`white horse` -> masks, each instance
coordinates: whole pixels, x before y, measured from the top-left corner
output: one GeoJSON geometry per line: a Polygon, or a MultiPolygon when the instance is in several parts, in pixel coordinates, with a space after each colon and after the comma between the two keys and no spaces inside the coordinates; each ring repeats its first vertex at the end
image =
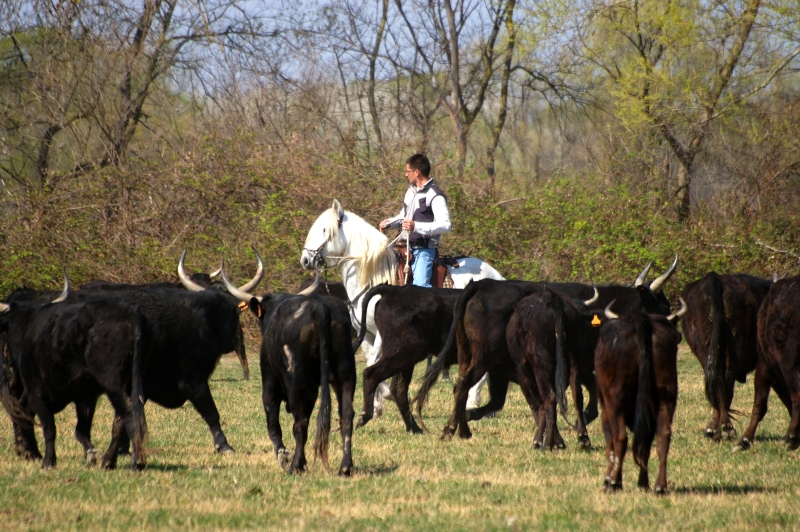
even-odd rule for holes
{"type": "MultiPolygon", "coordinates": [[[[323,212],[314,223],[308,233],[301,256],[301,263],[304,269],[310,270],[323,267],[333,268],[338,266],[350,301],[351,319],[356,328],[360,328],[362,296],[372,287],[383,283],[396,284],[397,259],[387,237],[356,214],[343,210],[338,200],[334,200],[331,208],[323,212]]],[[[495,269],[485,262],[471,257],[458,258],[458,268],[448,267],[455,288],[464,288],[470,281],[486,278],[500,280],[504,279],[495,269]]],[[[366,332],[362,346],[369,367],[381,357],[381,340],[374,321],[374,306],[380,298],[376,297],[371,300],[366,319],[366,332]]],[[[376,394],[376,413],[382,411],[382,398],[376,394]]],[[[380,387],[383,396],[389,396],[388,388],[385,384],[380,387]]],[[[476,387],[478,394],[484,378],[476,387]]],[[[479,401],[479,395],[470,402],[479,401]]]]}

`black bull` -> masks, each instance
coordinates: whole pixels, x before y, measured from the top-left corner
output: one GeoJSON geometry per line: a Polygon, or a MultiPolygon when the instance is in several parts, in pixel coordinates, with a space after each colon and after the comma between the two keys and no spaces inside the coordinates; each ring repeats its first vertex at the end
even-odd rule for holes
{"type": "MultiPolygon", "coordinates": [[[[713,415],[706,429],[706,436],[718,441],[724,436],[733,439],[736,435],[730,419],[730,408],[733,398],[735,381],[744,383],[748,374],[756,369],[759,356],[757,352],[757,315],[759,307],[769,291],[772,281],[743,274],[718,274],[711,272],[702,278],[689,284],[683,289],[681,297],[687,302],[688,310],[681,320],[681,328],[692,351],[704,369],[706,396],[713,409],[713,415]]],[[[749,441],[743,441],[742,445],[747,446],[749,441]]]]}
{"type": "MultiPolygon", "coordinates": [[[[217,452],[234,452],[221,429],[219,414],[208,385],[208,380],[222,355],[234,349],[239,327],[239,311],[237,300],[229,295],[215,290],[196,292],[184,290],[131,288],[133,289],[76,291],[69,294],[67,302],[77,302],[116,298],[127,300],[137,305],[153,329],[153,350],[144,375],[144,397],[166,408],[175,409],[190,401],[209,427],[217,452]]],[[[18,290],[9,297],[9,301],[31,299],[50,301],[56,294],[52,292],[35,292],[27,290],[18,290]]],[[[77,410],[78,426],[90,426],[96,404],[87,404],[77,410]]],[[[122,450],[128,447],[123,434],[122,450]]]]}
{"type": "MultiPolygon", "coordinates": [[[[587,300],[592,297],[593,286],[576,283],[555,283],[512,281],[498,281],[485,279],[468,284],[457,303],[447,341],[438,356],[436,363],[428,369],[416,398],[418,416],[431,388],[435,383],[451,349],[457,348],[459,378],[454,391],[454,410],[442,433],[442,438],[450,438],[458,428],[460,438],[472,437],[467,422],[466,405],[468,389],[489,371],[490,403],[473,412],[473,419],[480,415],[502,409],[509,381],[520,382],[515,366],[510,356],[506,335],[506,329],[516,303],[525,297],[542,290],[546,285],[572,298],[587,300]],[[500,392],[493,386],[499,382],[500,392]]],[[[633,288],[618,286],[597,286],[600,297],[591,307],[602,308],[615,299],[615,310],[624,315],[641,309],[664,314],[669,313],[669,304],[660,289],[668,277],[663,275],[655,292],[643,284],[633,288]]],[[[590,402],[585,414],[586,422],[596,417],[596,392],[592,366],[594,361],[582,361],[581,382],[590,392],[590,402]]]]}
{"type": "MultiPolygon", "coordinates": [[[[147,321],[133,304],[121,300],[108,299],[78,303],[52,303],[41,305],[35,302],[16,302],[3,306],[0,316],[0,333],[5,346],[0,345],[0,397],[13,422],[16,453],[28,459],[41,459],[33,432],[33,415],[39,416],[45,440],[45,452],[41,467],[51,468],[56,466],[55,444],[56,428],[54,415],[74,401],[77,411],[93,409],[99,396],[106,393],[115,411],[111,443],[101,462],[104,468],[115,468],[123,428],[133,443],[132,469],[142,469],[145,464],[143,442],[146,432],[143,395],[143,373],[152,348],[152,332],[147,321]],[[8,353],[7,360],[3,360],[4,351],[8,353]]],[[[91,464],[95,462],[96,452],[90,440],[91,420],[82,419],[74,432],[91,464]]]]}
{"type": "Polygon", "coordinates": [[[321,389],[321,398],[317,421],[315,452],[327,467],[327,451],[330,426],[330,383],[334,388],[338,402],[343,455],[338,474],[349,476],[353,468],[352,458],[353,402],[356,383],[356,373],[353,347],[351,343],[351,324],[347,305],[336,297],[312,295],[319,284],[311,285],[301,294],[267,294],[258,298],[229,285],[223,271],[223,280],[231,294],[246,303],[259,320],[262,337],[261,349],[262,399],[267,421],[268,433],[279,463],[288,473],[302,472],[306,470],[305,444],[307,440],[309,418],[316,402],[317,394],[321,389]],[[283,442],[279,416],[281,402],[285,402],[294,419],[293,432],[296,452],[291,460],[283,442]]]}

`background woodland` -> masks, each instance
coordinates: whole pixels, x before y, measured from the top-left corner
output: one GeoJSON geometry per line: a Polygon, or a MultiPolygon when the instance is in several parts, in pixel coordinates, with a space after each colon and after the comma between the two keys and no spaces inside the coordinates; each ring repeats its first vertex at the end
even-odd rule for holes
{"type": "Polygon", "coordinates": [[[265,290],[293,290],[304,276],[298,260],[310,224],[335,199],[373,224],[398,210],[407,183],[403,175],[405,157],[420,150],[431,156],[436,181],[448,194],[454,231],[443,240],[443,253],[480,256],[509,278],[631,282],[651,259],[660,274],[678,253],[679,269],[667,295],[710,270],[770,276],[800,272],[800,12],[795,1],[486,0],[263,2],[231,0],[5,0],[0,6],[0,295],[18,286],[58,288],[64,266],[75,283],[96,279],[141,282],[172,278],[184,247],[189,270],[213,271],[225,257],[233,280],[251,278],[256,264],[251,245],[266,259],[265,290]]]}

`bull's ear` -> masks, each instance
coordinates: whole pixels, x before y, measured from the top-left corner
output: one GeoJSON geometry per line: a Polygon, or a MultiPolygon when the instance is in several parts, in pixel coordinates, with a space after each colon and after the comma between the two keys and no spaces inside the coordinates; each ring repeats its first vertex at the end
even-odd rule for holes
{"type": "Polygon", "coordinates": [[[252,297],[248,303],[248,307],[253,314],[260,319],[264,314],[264,310],[261,304],[256,297],[252,297]]]}

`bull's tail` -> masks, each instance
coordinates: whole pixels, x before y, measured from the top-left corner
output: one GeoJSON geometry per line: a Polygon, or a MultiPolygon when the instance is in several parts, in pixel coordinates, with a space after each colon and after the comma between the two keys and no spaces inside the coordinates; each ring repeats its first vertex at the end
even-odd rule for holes
{"type": "MultiPolygon", "coordinates": [[[[566,392],[568,386],[569,364],[565,352],[566,348],[565,344],[566,342],[564,326],[564,316],[563,305],[557,303],[554,307],[555,313],[556,358],[555,379],[555,388],[557,401],[560,406],[563,416],[566,422],[568,409],[567,405],[566,392]]],[[[551,301],[561,303],[557,297],[553,297],[551,301]]]]}
{"type": "Polygon", "coordinates": [[[326,469],[328,466],[328,448],[331,423],[331,401],[329,377],[329,370],[332,341],[330,312],[326,305],[320,301],[314,307],[314,318],[319,327],[320,371],[321,371],[320,380],[321,391],[320,406],[317,418],[317,431],[315,445],[315,459],[320,458],[326,469]]]}
{"type": "Polygon", "coordinates": [[[131,417],[133,426],[132,443],[134,450],[138,450],[139,465],[144,466],[146,461],[145,456],[144,445],[147,434],[147,427],[144,407],[145,399],[143,382],[145,367],[151,351],[153,340],[149,323],[142,316],[135,325],[134,336],[134,345],[132,367],[131,412],[131,417]]]}
{"type": "Polygon", "coordinates": [[[439,376],[445,365],[446,360],[454,348],[457,331],[464,317],[467,304],[477,291],[477,284],[471,280],[464,289],[457,301],[455,305],[453,320],[446,342],[438,354],[435,362],[428,367],[424,376],[419,390],[413,400],[412,404],[416,403],[416,412],[418,418],[422,424],[422,409],[427,401],[429,392],[438,380],[439,376]]]}
{"type": "Polygon", "coordinates": [[[359,333],[357,338],[353,344],[353,352],[355,353],[363,341],[366,331],[367,313],[370,300],[377,295],[382,295],[383,293],[389,285],[382,284],[371,289],[364,295],[362,306],[362,313],[359,333]]]}
{"type": "Polygon", "coordinates": [[[636,329],[638,349],[638,387],[635,408],[633,432],[634,436],[633,445],[634,456],[639,464],[645,464],[645,453],[651,447],[656,431],[656,421],[652,398],[656,388],[653,358],[652,325],[643,313],[636,318],[636,329]]]}
{"type": "Polygon", "coordinates": [[[725,411],[727,402],[726,379],[726,366],[734,362],[726,360],[726,355],[734,350],[728,349],[727,336],[727,322],[725,314],[724,293],[724,288],[721,280],[717,274],[713,272],[708,274],[708,285],[711,304],[711,316],[712,326],[705,370],[705,394],[711,406],[721,414],[725,411]]]}
{"type": "Polygon", "coordinates": [[[9,375],[13,375],[14,370],[14,363],[11,356],[6,357],[6,333],[0,333],[0,402],[14,423],[15,422],[33,426],[34,418],[23,409],[18,398],[13,395],[10,389],[9,375]]]}

